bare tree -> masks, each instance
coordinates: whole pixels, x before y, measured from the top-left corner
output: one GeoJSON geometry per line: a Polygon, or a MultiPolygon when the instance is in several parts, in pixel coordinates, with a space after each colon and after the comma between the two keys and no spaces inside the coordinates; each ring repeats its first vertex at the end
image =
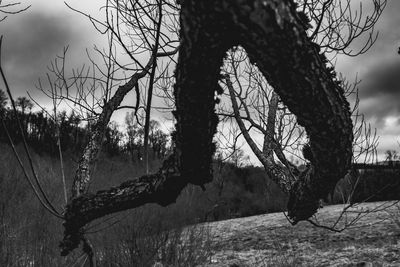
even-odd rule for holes
{"type": "Polygon", "coordinates": [[[22,113],[24,113],[28,110],[30,112],[33,107],[34,106],[31,100],[26,97],[18,97],[15,104],[16,104],[16,106],[20,108],[22,113]]]}
{"type": "MultiPolygon", "coordinates": [[[[145,130],[144,141],[144,159],[145,167],[148,172],[148,150],[150,121],[152,97],[155,93],[153,89],[161,78],[166,76],[177,51],[178,40],[177,33],[178,29],[177,10],[172,1],[106,1],[105,9],[106,19],[103,23],[87,14],[82,14],[89,18],[99,32],[108,35],[109,49],[102,50],[96,47],[96,51],[101,57],[103,62],[97,63],[89,54],[89,59],[93,65],[91,69],[82,69],[74,71],[72,79],[67,80],[65,70],[65,51],[59,62],[55,62],[51,69],[55,76],[62,79],[60,98],[78,106],[91,115],[90,120],[96,120],[104,111],[106,105],[124,83],[128,84],[129,77],[133,77],[132,73],[136,74],[135,81],[131,83],[121,96],[125,96],[134,88],[136,101],[133,105],[117,105],[116,109],[133,109],[135,116],[139,123],[144,123],[145,130]],[[73,96],[71,92],[73,86],[77,87],[73,96]],[[120,53],[127,55],[121,59],[120,53]],[[107,66],[102,69],[102,65],[107,66]]],[[[77,12],[81,12],[70,7],[77,12]]]]}
{"type": "Polygon", "coordinates": [[[9,15],[13,15],[18,14],[29,9],[30,5],[22,8],[20,7],[21,3],[19,2],[9,2],[2,0],[0,0],[0,22],[4,21],[9,15]]]}
{"type": "MultiPolygon", "coordinates": [[[[240,133],[272,179],[279,185],[284,192],[290,192],[297,180],[302,175],[296,165],[286,158],[288,154],[305,164],[309,165],[314,159],[314,154],[309,144],[310,141],[303,128],[291,111],[279,97],[270,81],[269,77],[263,75],[261,70],[251,62],[243,47],[235,47],[228,53],[224,63],[224,77],[221,82],[227,92],[223,98],[219,113],[224,119],[233,117],[241,129],[240,133]],[[279,175],[274,174],[274,170],[279,170],[279,175]]],[[[301,11],[302,24],[307,32],[309,37],[314,43],[316,51],[325,54],[330,60],[323,56],[322,59],[331,71],[332,78],[336,80],[344,90],[346,97],[352,99],[352,106],[351,111],[354,124],[353,131],[354,138],[353,145],[353,162],[373,162],[376,158],[377,136],[358,109],[359,100],[358,95],[358,79],[353,83],[348,83],[341,77],[335,77],[333,60],[340,54],[351,56],[355,56],[365,53],[373,44],[377,37],[373,27],[379,18],[386,4],[386,1],[370,1],[374,5],[369,15],[363,15],[363,3],[357,8],[350,0],[336,1],[311,1],[298,1],[297,9],[301,11]],[[365,43],[357,50],[352,49],[352,43],[360,40],[365,43]]],[[[232,139],[237,142],[239,136],[232,139]]],[[[333,196],[334,190],[329,195],[333,196]]],[[[353,169],[352,174],[356,174],[353,169]]]]}
{"type": "Polygon", "coordinates": [[[3,90],[0,89],[0,110],[6,109],[4,108],[6,107],[8,98],[6,94],[3,90]]]}
{"type": "MultiPolygon", "coordinates": [[[[66,255],[82,243],[84,251],[90,256],[94,256],[85,234],[85,226],[92,221],[109,214],[150,203],[157,203],[164,206],[174,202],[183,188],[190,183],[204,188],[204,184],[212,180],[212,158],[215,151],[213,140],[217,127],[218,119],[215,109],[216,95],[222,93],[219,84],[222,63],[228,49],[240,45],[245,49],[252,64],[256,64],[287,108],[296,116],[298,123],[306,130],[309,140],[307,169],[297,175],[289,176],[284,169],[273,164],[265,166],[270,174],[290,196],[288,207],[290,217],[294,223],[307,219],[315,213],[319,206],[319,200],[330,192],[340,177],[344,176],[351,164],[353,135],[350,108],[343,89],[330,68],[326,66],[327,60],[318,52],[318,47],[306,34],[304,15],[296,11],[298,7],[291,1],[284,2],[276,0],[246,2],[221,0],[209,2],[181,0],[179,57],[175,73],[176,83],[174,88],[176,129],[173,137],[175,145],[172,153],[164,162],[158,172],[127,181],[116,187],[95,193],[89,192],[92,166],[96,160],[106,128],[114,111],[121,107],[121,102],[129,91],[144,85],[139,81],[148,76],[147,87],[146,117],[150,112],[152,87],[156,80],[157,59],[175,54],[176,48],[169,48],[172,42],[162,29],[162,25],[168,26],[171,19],[162,20],[169,9],[175,15],[177,9],[175,2],[160,1],[106,1],[107,19],[104,23],[89,17],[96,27],[108,34],[109,40],[114,41],[131,58],[132,64],[122,64],[116,60],[117,50],[110,49],[104,53],[106,59],[130,74],[117,85],[110,87],[113,68],[105,73],[106,81],[88,75],[79,77],[88,77],[106,84],[106,94],[102,94],[102,101],[97,102],[100,108],[96,115],[89,141],[78,164],[70,199],[62,216],[65,230],[61,245],[62,255],[66,255]],[[127,43],[123,39],[136,31],[141,37],[137,42],[127,43]],[[140,51],[149,55],[143,63],[137,55],[140,51]]],[[[71,81],[64,78],[62,67],[54,70],[68,96],[69,87],[64,84],[71,81]]],[[[271,161],[261,153],[262,162],[271,161]]],[[[224,79],[229,87],[229,80],[225,74],[224,79]]],[[[2,68],[2,79],[6,81],[2,68]]],[[[97,99],[95,92],[92,99],[97,99]]]]}
{"type": "MultiPolygon", "coordinates": [[[[232,81],[232,87],[227,87],[224,78],[222,81],[228,89],[227,97],[231,99],[221,107],[220,115],[243,120],[247,128],[241,131],[249,131],[251,135],[259,135],[264,136],[260,150],[270,158],[274,153],[284,165],[288,163],[281,152],[293,155],[305,162],[300,149],[307,141],[304,131],[297,123],[295,118],[281,101],[267,80],[260,72],[257,67],[251,64],[244,49],[240,47],[236,47],[229,52],[225,62],[224,71],[232,81]],[[237,101],[240,117],[235,117],[231,102],[237,101]]],[[[355,11],[356,6],[348,1],[298,1],[298,9],[310,16],[303,19],[311,39],[319,44],[319,49],[333,59],[339,54],[356,56],[366,52],[373,44],[377,36],[374,32],[373,27],[384,9],[387,1],[371,1],[373,8],[369,15],[363,15],[363,2],[355,11]],[[365,36],[364,43],[359,50],[351,50],[351,44],[365,36]]],[[[352,112],[355,123],[354,134],[356,136],[354,146],[357,152],[354,160],[360,160],[360,156],[373,157],[373,150],[376,139],[375,134],[371,132],[362,115],[358,110],[358,79],[352,85],[340,78],[343,82],[347,97],[352,98],[353,102],[352,112]],[[368,140],[372,144],[365,144],[368,140]]],[[[329,62],[332,68],[334,63],[329,62]]]]}
{"type": "Polygon", "coordinates": [[[386,160],[390,162],[392,162],[398,159],[399,158],[398,154],[396,150],[388,150],[385,152],[386,158],[386,160]]]}
{"type": "MultiPolygon", "coordinates": [[[[176,72],[176,83],[174,92],[176,104],[175,117],[177,121],[174,137],[175,147],[173,154],[167,159],[157,173],[126,182],[115,188],[94,194],[88,193],[84,190],[75,190],[75,195],[68,205],[65,215],[65,236],[62,246],[64,255],[78,245],[84,234],[82,227],[89,222],[110,213],[139,206],[152,201],[166,206],[175,200],[180,191],[189,183],[202,186],[213,178],[210,167],[215,147],[212,140],[215,133],[218,120],[214,110],[216,92],[220,92],[218,82],[219,72],[225,52],[233,46],[240,44],[246,49],[252,62],[257,63],[262,73],[267,76],[285,104],[296,114],[299,122],[306,130],[310,138],[311,150],[314,157],[310,159],[309,168],[295,181],[282,179],[281,183],[290,193],[289,215],[295,221],[307,219],[317,210],[319,198],[327,194],[349,167],[351,158],[352,128],[349,109],[342,90],[334,79],[305,33],[303,24],[292,3],[279,4],[275,1],[256,1],[250,5],[244,3],[219,1],[207,5],[193,1],[183,1],[181,8],[181,36],[180,55],[176,72]],[[283,43],[283,40],[294,40],[283,47],[274,45],[283,43]],[[279,19],[262,14],[276,13],[279,19]],[[258,29],[259,31],[248,31],[249,28],[258,29]]],[[[88,182],[90,175],[84,175],[85,179],[76,179],[83,189],[88,182]]],[[[107,105],[113,102],[112,97],[105,106],[112,112],[118,105],[107,105]]],[[[281,170],[270,168],[276,177],[284,178],[281,174],[281,170]]],[[[97,124],[107,122],[101,114],[97,124]]]]}

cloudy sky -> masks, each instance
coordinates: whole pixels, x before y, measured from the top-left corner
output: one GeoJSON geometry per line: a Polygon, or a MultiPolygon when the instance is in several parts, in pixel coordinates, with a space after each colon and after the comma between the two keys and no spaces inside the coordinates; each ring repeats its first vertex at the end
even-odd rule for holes
{"type": "MultiPolygon", "coordinates": [[[[28,10],[20,14],[10,16],[0,24],[0,34],[4,35],[3,48],[3,65],[6,69],[8,78],[16,95],[26,94],[26,90],[34,94],[34,85],[39,78],[44,78],[46,73],[46,68],[56,56],[61,54],[65,46],[70,45],[70,55],[68,58],[69,66],[76,67],[82,63],[80,59],[85,58],[85,48],[91,48],[93,44],[101,42],[101,36],[94,31],[88,20],[67,8],[62,0],[52,1],[49,6],[49,1],[35,0],[23,1],[23,6],[32,5],[28,10]]],[[[79,7],[82,10],[97,14],[99,9],[98,1],[80,1],[86,3],[78,5],[79,1],[68,1],[73,6],[79,7]]]]}
{"type": "MultiPolygon", "coordinates": [[[[345,75],[350,81],[357,75],[361,82],[359,86],[360,107],[360,111],[365,114],[367,120],[373,128],[376,128],[379,136],[379,148],[378,150],[381,160],[385,151],[391,149],[400,150],[399,142],[400,138],[400,56],[397,52],[400,45],[400,1],[394,0],[388,0],[386,8],[375,28],[379,33],[378,39],[372,48],[365,54],[352,58],[339,58],[337,64],[337,70],[345,75]]],[[[363,1],[365,3],[372,1],[363,1]]]]}
{"type": "MultiPolygon", "coordinates": [[[[2,59],[10,83],[16,96],[25,95],[27,91],[34,95],[36,100],[45,105],[50,101],[40,94],[33,88],[39,77],[44,78],[46,73],[46,68],[57,54],[61,53],[64,46],[69,45],[69,66],[76,67],[82,64],[82,58],[86,57],[85,48],[92,48],[95,43],[100,46],[104,43],[105,37],[94,31],[90,22],[81,15],[68,9],[63,1],[57,0],[48,1],[44,0],[32,0],[28,1],[22,1],[24,5],[32,5],[29,10],[21,14],[11,16],[0,24],[0,34],[4,35],[2,59]]],[[[400,43],[400,0],[388,0],[387,6],[376,28],[380,36],[375,44],[366,54],[356,57],[339,57],[337,61],[337,70],[351,81],[357,75],[362,81],[359,87],[360,91],[360,111],[364,113],[373,128],[377,128],[379,139],[379,152],[381,156],[388,149],[400,149],[397,143],[400,139],[400,55],[396,54],[400,43]]],[[[70,5],[95,16],[101,16],[101,8],[102,1],[92,0],[67,0],[70,5]]],[[[363,0],[364,4],[372,0],[363,0]]],[[[0,88],[4,86],[0,82],[0,88]]]]}

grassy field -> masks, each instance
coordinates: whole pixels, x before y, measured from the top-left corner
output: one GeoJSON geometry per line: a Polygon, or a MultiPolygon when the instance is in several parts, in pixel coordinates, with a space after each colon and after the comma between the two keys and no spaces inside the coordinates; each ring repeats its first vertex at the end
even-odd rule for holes
{"type": "MultiPolygon", "coordinates": [[[[350,228],[340,233],[317,228],[306,222],[291,226],[282,212],[214,222],[198,224],[194,227],[186,227],[202,220],[212,204],[206,200],[214,195],[211,187],[206,194],[196,187],[187,187],[175,203],[165,208],[154,205],[147,205],[138,209],[119,213],[94,222],[86,227],[86,234],[95,247],[96,259],[99,266],[152,266],[156,263],[161,263],[165,266],[327,266],[400,266],[400,206],[390,206],[393,202],[386,202],[379,212],[366,213],[350,228]]],[[[23,176],[21,171],[8,147],[0,143],[0,216],[0,266],[81,266],[85,259],[80,248],[67,257],[61,257],[58,245],[63,236],[62,221],[53,217],[39,205],[23,176]]],[[[93,190],[107,188],[124,180],[141,174],[141,169],[118,158],[101,157],[94,174],[93,190]]],[[[45,155],[40,155],[33,153],[34,165],[51,202],[61,211],[64,207],[63,192],[58,160],[45,155]]],[[[263,195],[259,191],[245,192],[242,188],[231,184],[224,189],[229,196],[248,196],[237,200],[242,210],[249,210],[249,203],[258,202],[251,198],[258,194],[264,196],[268,205],[279,206],[284,199],[278,199],[274,193],[263,195]]],[[[318,214],[317,219],[325,225],[330,225],[340,213],[342,206],[325,206],[318,214]]],[[[66,154],[65,161],[67,188],[71,185],[76,163],[72,155],[66,154]]],[[[231,179],[248,178],[248,174],[242,170],[228,169],[226,175],[231,179]]],[[[358,205],[358,211],[380,207],[381,202],[358,205]]],[[[342,218],[348,220],[360,213],[353,212],[342,218]]],[[[261,177],[258,172],[249,177],[255,180],[261,177]]],[[[261,184],[253,182],[255,188],[262,188],[261,184]]],[[[246,180],[246,186],[253,185],[246,180]]],[[[152,168],[157,168],[157,161],[152,168]]],[[[267,189],[274,188],[268,184],[267,189]]]]}
{"type": "MultiPolygon", "coordinates": [[[[349,211],[338,226],[342,226],[360,214],[359,220],[341,232],[335,232],[313,226],[308,222],[302,222],[294,227],[289,223],[283,213],[273,213],[257,216],[209,223],[213,238],[213,251],[210,262],[204,266],[298,266],[400,266],[400,205],[393,202],[376,202],[358,205],[349,211]]],[[[333,225],[344,206],[334,205],[322,208],[318,213],[316,218],[322,225],[333,225]]]]}

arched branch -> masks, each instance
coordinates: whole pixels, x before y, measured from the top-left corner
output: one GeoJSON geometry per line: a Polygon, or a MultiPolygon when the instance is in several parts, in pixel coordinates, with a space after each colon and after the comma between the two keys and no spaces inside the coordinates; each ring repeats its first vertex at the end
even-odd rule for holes
{"type": "Polygon", "coordinates": [[[203,1],[185,0],[181,2],[181,39],[174,92],[176,107],[174,114],[177,122],[174,137],[176,147],[173,154],[154,175],[146,175],[137,179],[123,183],[118,187],[92,194],[84,194],[71,201],[65,213],[65,236],[61,245],[64,255],[76,247],[84,232],[84,225],[93,220],[108,214],[154,202],[164,205],[174,202],[181,190],[189,183],[202,186],[212,179],[211,163],[215,148],[213,140],[218,120],[215,110],[215,94],[221,91],[218,84],[222,62],[227,50],[239,44],[245,48],[252,63],[257,65],[287,106],[297,117],[299,124],[305,128],[310,140],[310,148],[313,156],[308,169],[301,174],[290,189],[290,200],[288,206],[289,217],[295,222],[307,219],[315,213],[319,206],[319,200],[329,193],[339,179],[343,177],[349,168],[352,154],[352,123],[350,117],[349,105],[344,96],[344,92],[335,78],[326,66],[324,57],[319,55],[318,48],[307,36],[301,20],[298,15],[293,1],[269,0],[258,0],[254,1],[234,0],[203,1]]]}

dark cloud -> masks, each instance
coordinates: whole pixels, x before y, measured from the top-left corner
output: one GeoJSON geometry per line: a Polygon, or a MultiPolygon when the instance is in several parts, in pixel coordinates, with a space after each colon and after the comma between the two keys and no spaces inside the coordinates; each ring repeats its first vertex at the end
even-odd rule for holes
{"type": "Polygon", "coordinates": [[[400,114],[400,56],[399,59],[395,61],[386,63],[380,63],[371,68],[369,72],[365,75],[362,83],[360,86],[361,107],[368,117],[375,117],[378,121],[387,116],[399,116],[400,114]]]}
{"type": "Polygon", "coordinates": [[[73,28],[69,27],[65,20],[59,19],[61,18],[52,17],[42,14],[29,15],[31,16],[22,17],[20,23],[8,31],[7,35],[7,45],[5,48],[8,55],[9,55],[6,60],[18,63],[26,62],[33,63],[48,60],[49,56],[58,52],[59,52],[64,45],[74,42],[76,37],[73,28]]]}
{"type": "MultiPolygon", "coordinates": [[[[400,16],[398,15],[400,11],[400,1],[388,1],[386,7],[374,28],[374,32],[378,34],[378,38],[371,48],[364,54],[354,57],[339,56],[337,64],[338,71],[342,72],[349,80],[353,80],[357,73],[359,78],[363,79],[368,75],[372,68],[376,67],[377,63],[383,63],[392,62],[396,57],[398,58],[397,50],[400,45],[400,33],[399,29],[400,23],[400,16]]],[[[352,44],[351,48],[355,51],[359,51],[364,46],[367,35],[365,35],[352,44]]],[[[373,6],[372,1],[362,1],[363,3],[364,16],[372,13],[373,6]]],[[[358,8],[359,1],[354,1],[354,9],[358,8]]]]}
{"type": "MultiPolygon", "coordinates": [[[[342,72],[349,81],[353,81],[355,77],[362,80],[359,86],[360,92],[359,96],[360,98],[359,111],[364,114],[367,122],[371,125],[372,129],[377,129],[377,133],[380,137],[379,141],[378,152],[380,159],[384,159],[384,150],[397,148],[397,138],[400,134],[400,57],[397,53],[400,42],[400,1],[387,1],[387,5],[383,13],[375,27],[376,32],[380,32],[378,38],[374,45],[365,54],[353,57],[338,56],[337,66],[338,72],[342,72]]],[[[362,1],[365,10],[364,15],[371,13],[373,6],[373,1],[362,1]]],[[[363,42],[354,42],[354,49],[356,51],[362,46],[363,42]]],[[[358,5],[361,1],[354,1],[353,5],[358,5]]]]}
{"type": "Polygon", "coordinates": [[[56,56],[62,53],[63,47],[70,44],[73,46],[80,46],[89,34],[82,29],[86,29],[80,25],[74,25],[72,20],[67,15],[57,13],[36,12],[27,12],[11,18],[0,27],[5,28],[0,30],[5,37],[3,44],[3,54],[2,58],[4,67],[6,70],[9,81],[16,93],[20,95],[32,89],[40,76],[44,77],[47,67],[56,56]]]}
{"type": "Polygon", "coordinates": [[[382,63],[376,66],[365,76],[364,81],[365,85],[362,90],[362,96],[366,98],[378,96],[400,96],[400,55],[398,60],[394,62],[390,62],[386,64],[382,63]]]}
{"type": "MultiPolygon", "coordinates": [[[[379,128],[385,124],[385,120],[387,116],[397,117],[400,113],[400,106],[396,101],[400,96],[400,57],[397,53],[398,46],[400,45],[400,32],[398,28],[400,24],[400,16],[398,16],[400,8],[400,1],[388,1],[385,9],[378,22],[375,26],[375,32],[379,32],[378,38],[373,46],[365,54],[352,58],[341,57],[338,63],[339,70],[352,82],[356,74],[362,81],[359,87],[360,91],[360,111],[366,115],[366,117],[374,122],[374,126],[379,128]]],[[[372,1],[366,1],[364,6],[366,13],[371,13],[373,8],[372,1]]],[[[357,45],[362,45],[364,42],[355,42],[356,46],[353,48],[357,51],[357,45]]]]}

